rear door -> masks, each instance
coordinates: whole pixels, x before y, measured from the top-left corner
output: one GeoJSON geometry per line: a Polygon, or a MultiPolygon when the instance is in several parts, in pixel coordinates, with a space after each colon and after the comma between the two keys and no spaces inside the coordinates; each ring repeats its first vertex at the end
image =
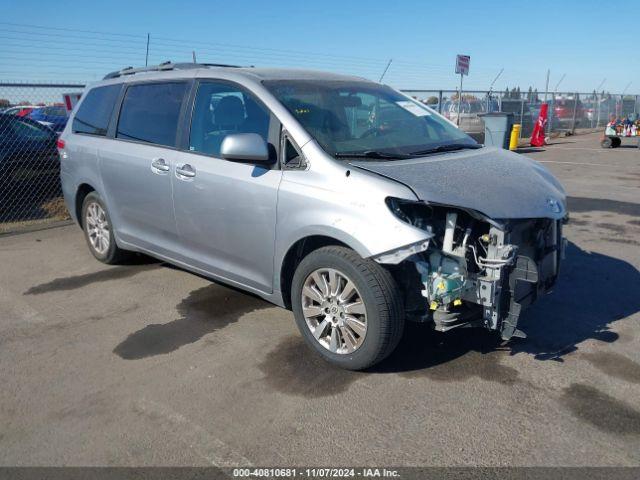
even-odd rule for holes
{"type": "Polygon", "coordinates": [[[275,160],[280,125],[265,106],[245,88],[233,83],[206,80],[199,82],[195,91],[189,134],[184,145],[185,151],[178,156],[172,176],[176,217],[184,261],[206,272],[264,292],[271,292],[272,286],[277,194],[281,173],[276,163],[270,168],[224,160],[220,156],[220,146],[226,135],[234,133],[258,133],[270,144],[269,148],[275,160]]]}
{"type": "Polygon", "coordinates": [[[187,95],[189,81],[166,81],[160,82],[132,84],[127,86],[122,102],[115,132],[115,139],[107,142],[99,151],[101,175],[108,200],[108,204],[114,223],[122,240],[163,255],[172,256],[177,244],[177,232],[172,197],[171,172],[178,158],[178,127],[187,95]]]}

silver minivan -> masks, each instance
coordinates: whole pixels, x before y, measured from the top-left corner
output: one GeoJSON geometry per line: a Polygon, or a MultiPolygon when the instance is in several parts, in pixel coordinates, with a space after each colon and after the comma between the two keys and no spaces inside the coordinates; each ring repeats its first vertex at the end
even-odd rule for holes
{"type": "Polygon", "coordinates": [[[439,331],[471,326],[489,329],[505,338],[524,335],[517,326],[520,311],[550,289],[557,278],[563,247],[562,224],[566,214],[565,192],[560,184],[542,165],[512,152],[481,146],[435,111],[391,88],[360,78],[311,71],[168,63],[155,67],[116,71],[86,90],[59,140],[62,184],[67,207],[84,231],[90,251],[100,261],[110,264],[124,262],[131,252],[141,252],[252,293],[292,311],[305,341],[328,361],[347,369],[364,369],[386,358],[398,344],[405,321],[428,322],[439,331]]]}

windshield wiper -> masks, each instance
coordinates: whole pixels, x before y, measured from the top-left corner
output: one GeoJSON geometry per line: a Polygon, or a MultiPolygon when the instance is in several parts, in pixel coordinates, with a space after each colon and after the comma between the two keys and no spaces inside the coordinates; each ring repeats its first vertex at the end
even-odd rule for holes
{"type": "Polygon", "coordinates": [[[381,159],[405,159],[412,158],[413,155],[404,154],[398,153],[389,153],[378,151],[370,150],[359,152],[339,152],[334,154],[334,158],[358,158],[381,159]]]}
{"type": "Polygon", "coordinates": [[[478,149],[483,147],[478,144],[448,144],[446,145],[442,145],[429,149],[413,152],[409,155],[413,156],[428,155],[426,154],[445,152],[460,150],[465,149],[478,149]]]}

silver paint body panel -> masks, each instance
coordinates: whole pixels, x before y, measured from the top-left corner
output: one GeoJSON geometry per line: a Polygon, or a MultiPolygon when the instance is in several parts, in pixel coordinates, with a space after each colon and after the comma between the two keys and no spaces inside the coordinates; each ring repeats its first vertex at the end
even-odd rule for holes
{"type": "MultiPolygon", "coordinates": [[[[428,239],[431,235],[396,218],[385,204],[386,197],[439,202],[436,193],[427,195],[429,185],[441,178],[430,173],[429,161],[425,161],[418,180],[408,181],[402,173],[394,174],[396,165],[401,173],[403,165],[381,162],[353,165],[330,157],[287,110],[260,82],[267,79],[298,79],[357,80],[352,77],[308,71],[225,68],[204,68],[188,70],[138,74],[103,81],[89,87],[143,81],[207,79],[235,82],[251,92],[267,106],[300,148],[306,159],[307,168],[292,170],[233,162],[188,151],[72,133],[72,117],[61,137],[67,143],[62,155],[62,182],[65,199],[74,219],[76,195],[82,184],[90,185],[103,197],[111,216],[117,243],[124,248],[147,253],[184,268],[243,288],[279,305],[284,305],[280,287],[281,268],[286,254],[298,240],[317,235],[333,238],[351,247],[363,257],[375,256],[428,239]],[[159,171],[152,163],[160,158],[164,160],[159,171]],[[183,171],[194,172],[192,176],[181,175],[183,171]]],[[[465,158],[493,156],[500,157],[501,153],[482,149],[464,153],[465,158]]],[[[517,189],[500,187],[504,179],[495,179],[495,190],[507,193],[517,189]]],[[[459,153],[438,155],[438,163],[459,157],[459,153]]],[[[560,197],[557,181],[549,180],[552,194],[560,197]]],[[[478,199],[463,207],[474,208],[481,206],[482,200],[478,199]]],[[[470,181],[474,178],[469,172],[462,181],[470,181]]],[[[503,201],[512,201],[507,194],[503,201]]]]}

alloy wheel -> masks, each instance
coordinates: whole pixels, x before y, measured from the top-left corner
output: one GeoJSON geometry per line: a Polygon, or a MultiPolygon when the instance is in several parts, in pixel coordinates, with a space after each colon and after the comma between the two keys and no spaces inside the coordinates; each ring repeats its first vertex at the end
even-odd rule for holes
{"type": "Polygon", "coordinates": [[[352,281],[343,273],[335,269],[329,268],[322,268],[316,270],[309,275],[304,282],[301,296],[303,314],[307,325],[315,339],[325,348],[336,354],[348,354],[353,352],[361,346],[365,338],[367,330],[367,317],[366,310],[362,297],[352,281]]]}
{"type": "Polygon", "coordinates": [[[110,244],[110,233],[109,224],[104,210],[100,204],[96,202],[92,202],[87,206],[86,211],[85,224],[89,241],[92,247],[99,255],[103,255],[108,251],[110,244]]]}

